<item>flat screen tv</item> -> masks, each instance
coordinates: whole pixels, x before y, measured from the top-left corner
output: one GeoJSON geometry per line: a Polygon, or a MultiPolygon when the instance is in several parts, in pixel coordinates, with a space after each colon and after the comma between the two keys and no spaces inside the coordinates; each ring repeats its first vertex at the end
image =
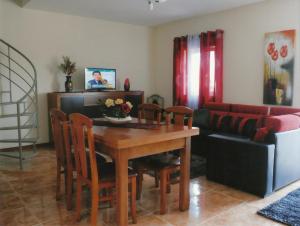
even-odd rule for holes
{"type": "Polygon", "coordinates": [[[116,69],[99,68],[93,67],[88,67],[86,68],[85,69],[85,89],[88,90],[112,90],[116,89],[116,69]]]}

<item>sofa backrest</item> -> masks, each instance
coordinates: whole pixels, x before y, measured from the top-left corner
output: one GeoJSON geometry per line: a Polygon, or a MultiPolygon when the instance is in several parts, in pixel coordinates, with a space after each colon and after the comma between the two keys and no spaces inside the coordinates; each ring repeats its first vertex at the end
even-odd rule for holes
{"type": "Polygon", "coordinates": [[[231,112],[240,113],[252,114],[267,115],[269,114],[269,107],[267,106],[261,106],[251,105],[235,104],[231,104],[231,112]]]}
{"type": "Polygon", "coordinates": [[[289,114],[287,115],[283,115],[267,117],[265,120],[265,126],[268,130],[273,132],[275,133],[279,132],[283,132],[298,129],[300,126],[300,117],[295,115],[289,114]]]}
{"type": "Polygon", "coordinates": [[[296,108],[284,107],[271,107],[270,111],[270,115],[276,116],[279,115],[294,114],[292,113],[300,112],[300,108],[296,108]]]}
{"type": "Polygon", "coordinates": [[[208,102],[210,103],[206,103],[204,104],[204,108],[205,108],[209,110],[216,111],[220,111],[229,112],[230,110],[230,104],[224,103],[220,103],[208,102]]]}

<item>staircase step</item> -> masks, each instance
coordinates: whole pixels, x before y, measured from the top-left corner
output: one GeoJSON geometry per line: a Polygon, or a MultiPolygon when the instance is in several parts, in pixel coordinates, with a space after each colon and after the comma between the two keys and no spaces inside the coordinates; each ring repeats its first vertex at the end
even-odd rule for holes
{"type": "MultiPolygon", "coordinates": [[[[16,114],[3,114],[5,115],[0,115],[0,118],[5,118],[15,117],[19,116],[16,114]]],[[[19,115],[22,116],[30,116],[36,113],[23,113],[19,115]]]]}
{"type": "MultiPolygon", "coordinates": [[[[0,140],[0,143],[17,143],[20,141],[17,139],[2,139],[4,140],[0,140]]],[[[34,138],[25,138],[20,140],[22,141],[20,142],[25,143],[34,143],[38,140],[34,138]]]]}
{"type": "MultiPolygon", "coordinates": [[[[19,128],[16,126],[13,126],[9,127],[0,127],[0,130],[16,130],[19,128]]],[[[37,126],[35,125],[27,125],[19,127],[22,129],[26,129],[37,128],[37,126]]]]}
{"type": "Polygon", "coordinates": [[[14,105],[20,103],[24,104],[25,103],[27,102],[0,102],[0,106],[3,105],[14,105]]]}

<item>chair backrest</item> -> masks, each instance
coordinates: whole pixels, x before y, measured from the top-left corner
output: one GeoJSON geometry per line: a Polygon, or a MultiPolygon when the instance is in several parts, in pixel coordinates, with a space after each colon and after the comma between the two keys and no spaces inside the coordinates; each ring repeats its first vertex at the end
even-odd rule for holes
{"type": "Polygon", "coordinates": [[[146,104],[140,104],[138,107],[138,116],[139,120],[144,119],[146,119],[146,121],[152,121],[150,122],[156,121],[159,125],[161,121],[161,114],[162,110],[160,106],[156,104],[148,104],[144,103],[146,104]]]}
{"type": "Polygon", "coordinates": [[[68,121],[67,115],[63,112],[57,109],[51,109],[50,112],[51,123],[53,139],[56,152],[56,157],[58,162],[59,161],[65,168],[65,164],[67,163],[67,155],[70,155],[70,149],[67,150],[65,146],[63,127],[63,123],[68,121]]]}
{"type": "Polygon", "coordinates": [[[98,175],[95,150],[93,130],[93,121],[87,117],[78,113],[74,113],[69,116],[70,120],[70,124],[72,137],[72,142],[74,146],[75,163],[76,165],[77,177],[79,176],[87,181],[91,180],[94,186],[98,186],[98,175]],[[88,151],[85,149],[88,148],[88,151]]]}
{"type": "Polygon", "coordinates": [[[187,122],[188,128],[192,128],[193,114],[193,110],[190,108],[183,106],[173,106],[165,109],[166,115],[166,123],[167,125],[171,124],[171,114],[173,114],[174,122],[175,125],[185,126],[185,121],[187,118],[187,122]]]}

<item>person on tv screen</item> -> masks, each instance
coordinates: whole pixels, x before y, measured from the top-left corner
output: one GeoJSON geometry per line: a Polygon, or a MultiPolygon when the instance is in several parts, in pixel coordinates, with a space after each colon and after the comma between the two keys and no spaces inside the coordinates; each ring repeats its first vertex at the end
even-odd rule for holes
{"type": "Polygon", "coordinates": [[[88,86],[91,88],[100,88],[104,86],[104,88],[107,84],[107,80],[103,78],[103,77],[100,71],[93,71],[92,74],[94,79],[93,79],[89,81],[88,82],[88,86]]]}

